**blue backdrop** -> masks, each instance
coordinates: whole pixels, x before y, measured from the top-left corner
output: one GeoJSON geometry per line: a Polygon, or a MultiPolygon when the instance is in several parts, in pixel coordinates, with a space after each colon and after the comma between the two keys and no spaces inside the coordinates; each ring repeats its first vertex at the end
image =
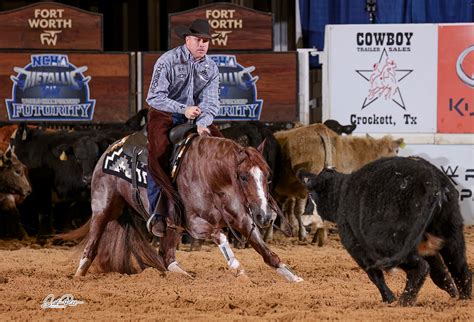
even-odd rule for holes
{"type": "MultiPolygon", "coordinates": [[[[375,23],[442,23],[473,22],[474,14],[474,0],[376,0],[376,6],[375,23]]],[[[369,19],[369,13],[365,10],[366,0],[299,0],[301,23],[302,27],[304,48],[316,48],[319,50],[324,50],[324,30],[326,24],[366,24],[371,23],[369,19]]],[[[313,66],[316,61],[312,61],[313,66]]]]}

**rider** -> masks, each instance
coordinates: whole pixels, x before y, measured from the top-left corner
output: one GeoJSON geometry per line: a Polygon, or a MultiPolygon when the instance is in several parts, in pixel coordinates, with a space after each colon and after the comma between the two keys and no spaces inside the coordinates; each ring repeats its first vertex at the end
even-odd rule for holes
{"type": "Polygon", "coordinates": [[[222,136],[216,126],[212,124],[219,110],[219,71],[215,62],[206,56],[212,36],[212,30],[206,20],[196,19],[188,26],[179,26],[174,30],[186,43],[166,52],[156,60],[147,98],[147,103],[152,107],[149,112],[147,125],[148,145],[149,154],[148,159],[148,196],[150,208],[152,232],[159,237],[163,237],[165,230],[165,218],[175,205],[173,202],[177,193],[173,185],[169,174],[170,142],[168,136],[169,130],[174,126],[185,123],[188,119],[196,122],[198,135],[209,134],[216,136],[222,136]],[[164,193],[160,196],[162,188],[164,193]]]}

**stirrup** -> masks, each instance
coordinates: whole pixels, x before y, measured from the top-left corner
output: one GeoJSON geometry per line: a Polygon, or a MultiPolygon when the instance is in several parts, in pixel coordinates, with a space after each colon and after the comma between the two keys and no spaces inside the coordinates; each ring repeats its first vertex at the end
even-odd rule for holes
{"type": "Polygon", "coordinates": [[[147,229],[149,233],[153,234],[152,232],[151,223],[152,219],[156,216],[158,215],[155,213],[151,215],[147,221],[146,226],[147,229]]]}

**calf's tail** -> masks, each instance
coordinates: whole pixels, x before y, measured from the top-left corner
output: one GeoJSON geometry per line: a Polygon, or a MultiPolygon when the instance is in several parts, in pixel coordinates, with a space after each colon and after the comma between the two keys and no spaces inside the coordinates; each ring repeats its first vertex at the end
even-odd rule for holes
{"type": "Polygon", "coordinates": [[[390,257],[386,257],[378,260],[372,265],[367,267],[366,270],[373,269],[389,269],[400,265],[403,261],[412,251],[416,250],[422,239],[427,227],[431,222],[437,207],[439,207],[443,201],[443,196],[440,194],[432,197],[432,201],[424,212],[419,217],[418,215],[418,220],[413,223],[413,228],[405,240],[405,242],[401,250],[396,254],[390,257]]]}

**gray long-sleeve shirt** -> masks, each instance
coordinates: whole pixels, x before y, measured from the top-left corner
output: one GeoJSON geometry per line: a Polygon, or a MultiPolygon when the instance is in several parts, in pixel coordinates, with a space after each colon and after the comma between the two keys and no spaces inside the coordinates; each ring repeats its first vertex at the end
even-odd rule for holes
{"type": "Polygon", "coordinates": [[[184,113],[187,106],[199,106],[202,112],[196,122],[197,125],[206,127],[210,125],[219,111],[219,73],[217,65],[206,55],[203,59],[196,61],[184,44],[167,52],[158,58],[154,66],[153,76],[150,85],[146,101],[152,107],[160,111],[185,114],[184,113]]]}

